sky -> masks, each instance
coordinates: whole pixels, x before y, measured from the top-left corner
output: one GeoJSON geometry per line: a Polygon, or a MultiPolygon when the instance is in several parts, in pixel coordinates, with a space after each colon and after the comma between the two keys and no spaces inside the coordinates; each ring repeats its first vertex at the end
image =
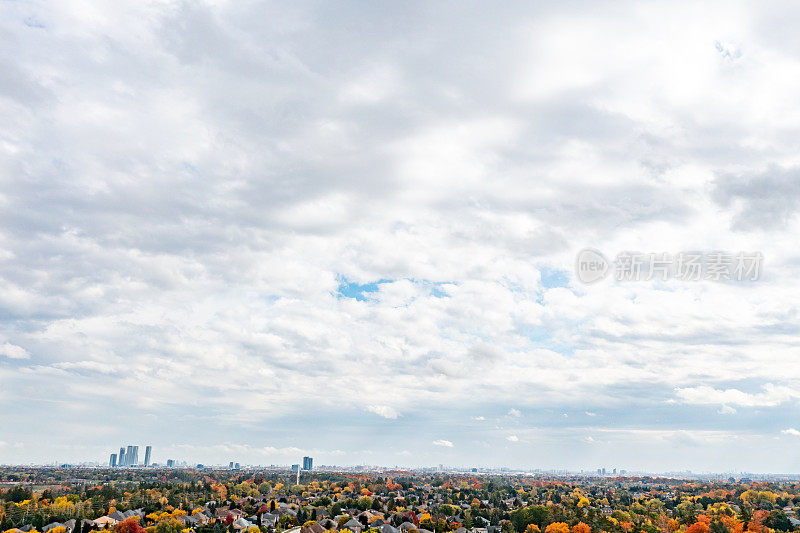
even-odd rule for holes
{"type": "Polygon", "coordinates": [[[591,469],[800,472],[800,333],[797,235],[800,230],[800,6],[778,2],[408,2],[190,2],[0,1],[0,463],[103,462],[123,444],[152,445],[156,462],[291,464],[310,454],[317,464],[591,469]],[[575,276],[576,255],[588,247],[612,260],[621,253],[760,253],[764,259],[758,280],[606,279],[587,285],[575,276]]]}

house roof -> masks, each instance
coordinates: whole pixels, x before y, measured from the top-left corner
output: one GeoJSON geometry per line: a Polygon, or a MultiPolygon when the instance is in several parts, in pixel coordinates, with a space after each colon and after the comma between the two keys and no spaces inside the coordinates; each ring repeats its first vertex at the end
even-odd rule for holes
{"type": "Polygon", "coordinates": [[[360,530],[363,526],[360,522],[353,518],[350,519],[350,520],[345,523],[343,527],[349,529],[357,528],[360,530]]]}
{"type": "Polygon", "coordinates": [[[380,527],[381,533],[398,533],[398,529],[397,529],[389,524],[384,524],[380,527]]]}
{"type": "Polygon", "coordinates": [[[252,524],[248,521],[245,519],[240,517],[233,522],[232,525],[235,529],[248,529],[254,524],[252,524]]]}

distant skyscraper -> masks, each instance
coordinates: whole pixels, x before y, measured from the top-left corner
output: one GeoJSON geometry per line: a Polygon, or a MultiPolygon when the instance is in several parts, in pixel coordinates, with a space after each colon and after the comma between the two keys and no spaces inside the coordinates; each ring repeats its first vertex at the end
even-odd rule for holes
{"type": "Polygon", "coordinates": [[[313,466],[313,458],[311,457],[306,456],[304,457],[303,458],[303,470],[312,470],[313,466]]]}
{"type": "Polygon", "coordinates": [[[150,465],[151,457],[152,446],[148,445],[145,450],[144,466],[146,466],[146,467],[150,465]]]}
{"type": "Polygon", "coordinates": [[[119,466],[126,466],[126,462],[127,460],[126,456],[125,449],[124,447],[121,447],[119,452],[118,463],[119,466]]]}
{"type": "Polygon", "coordinates": [[[127,446],[126,455],[126,466],[133,466],[135,465],[134,458],[134,448],[131,444],[127,446]]]}
{"type": "Polygon", "coordinates": [[[240,469],[240,463],[236,462],[234,466],[234,470],[235,468],[236,470],[240,469]]]}
{"type": "Polygon", "coordinates": [[[229,464],[229,469],[233,469],[234,467],[234,463],[232,460],[229,464]]]}
{"type": "Polygon", "coordinates": [[[167,467],[171,468],[175,466],[175,460],[171,459],[170,459],[168,460],[167,461],[167,467]]]}
{"type": "Polygon", "coordinates": [[[137,466],[138,464],[138,446],[133,446],[133,457],[132,466],[137,466]]]}
{"type": "Polygon", "coordinates": [[[113,453],[110,456],[109,466],[113,468],[114,467],[116,467],[117,463],[117,454],[113,453]]]}

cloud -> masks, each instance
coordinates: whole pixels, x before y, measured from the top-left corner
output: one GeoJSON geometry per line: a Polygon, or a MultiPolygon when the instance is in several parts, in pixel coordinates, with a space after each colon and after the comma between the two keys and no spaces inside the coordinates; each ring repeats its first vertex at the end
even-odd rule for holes
{"type": "Polygon", "coordinates": [[[521,415],[521,411],[515,408],[510,408],[507,414],[507,415],[511,417],[514,417],[519,418],[521,415]]]}
{"type": "Polygon", "coordinates": [[[786,435],[799,436],[800,436],[800,432],[796,429],[792,428],[787,428],[789,429],[782,430],[781,433],[786,435]]]}
{"type": "Polygon", "coordinates": [[[734,207],[736,213],[733,220],[733,226],[740,231],[752,228],[763,228],[770,229],[780,226],[785,226],[796,213],[800,204],[800,168],[796,167],[782,168],[774,165],[767,169],[753,174],[728,174],[718,177],[714,183],[714,199],[723,207],[734,207]]]}
{"type": "Polygon", "coordinates": [[[388,406],[382,405],[371,405],[367,407],[368,411],[378,415],[384,418],[391,419],[396,419],[401,415],[396,410],[388,406]]]}
{"type": "Polygon", "coordinates": [[[11,359],[30,359],[30,353],[22,347],[6,342],[0,345],[0,356],[4,356],[11,359]]]}
{"type": "Polygon", "coordinates": [[[455,446],[454,445],[451,441],[442,439],[438,439],[440,440],[435,440],[431,443],[436,446],[447,447],[451,448],[455,446]]]}
{"type": "Polygon", "coordinates": [[[779,431],[753,419],[724,438],[675,432],[707,423],[698,404],[727,411],[778,406],[797,416],[799,279],[796,126],[800,47],[791,30],[800,13],[794,5],[775,10],[753,3],[730,9],[698,9],[691,3],[610,8],[587,19],[563,3],[510,4],[491,13],[465,5],[364,8],[346,2],[335,13],[317,4],[153,3],[119,0],[88,13],[49,3],[0,2],[0,29],[7,53],[0,55],[0,175],[16,178],[0,181],[0,335],[0,427],[24,428],[25,449],[3,457],[5,461],[99,460],[133,434],[190,461],[227,464],[229,459],[293,464],[328,434],[320,456],[341,464],[363,464],[368,440],[370,463],[395,464],[398,433],[411,462],[425,463],[432,435],[449,434],[458,464],[517,466],[529,460],[519,445],[492,452],[493,426],[462,423],[476,412],[536,414],[536,430],[512,429],[523,443],[536,439],[542,464],[571,466],[584,434],[614,436],[621,463],[707,470],[721,462],[772,471],[792,468],[789,442],[756,456],[735,443],[779,431]],[[724,250],[762,251],[765,269],[759,283],[653,282],[580,284],[573,275],[575,253],[589,246],[611,257],[627,249],[649,253],[724,250]],[[678,456],[665,447],[672,436],[695,448],[678,456]],[[97,420],[106,421],[94,448],[84,441],[97,420]],[[218,434],[248,447],[215,447],[218,434]],[[104,68],[85,60],[86,49],[97,50],[104,68]],[[166,448],[190,435],[195,448],[166,448]],[[464,74],[480,56],[480,77],[464,74]],[[578,416],[589,404],[602,417],[578,416]]]}
{"type": "Polygon", "coordinates": [[[506,440],[512,442],[518,442],[519,440],[519,438],[515,435],[510,435],[506,437],[506,440]]]}
{"type": "Polygon", "coordinates": [[[723,411],[730,409],[729,405],[735,405],[745,407],[765,407],[776,406],[794,399],[800,398],[800,393],[794,389],[786,386],[779,386],[770,383],[763,385],[763,393],[747,393],[737,389],[716,389],[706,385],[694,387],[676,388],[676,395],[685,403],[697,405],[711,405],[718,404],[723,405],[723,411]]]}

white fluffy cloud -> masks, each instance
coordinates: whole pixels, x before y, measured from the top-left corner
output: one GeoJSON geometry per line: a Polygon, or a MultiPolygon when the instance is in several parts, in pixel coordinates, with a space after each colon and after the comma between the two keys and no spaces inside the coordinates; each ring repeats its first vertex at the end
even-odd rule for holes
{"type": "Polygon", "coordinates": [[[368,411],[378,415],[384,418],[391,419],[396,419],[401,415],[396,410],[388,406],[380,405],[371,405],[367,407],[368,411]]]}
{"type": "Polygon", "coordinates": [[[4,356],[11,359],[26,359],[30,358],[30,353],[25,349],[19,346],[7,342],[0,345],[0,356],[4,356]]]}
{"type": "Polygon", "coordinates": [[[714,405],[718,404],[726,406],[734,405],[751,407],[760,406],[776,406],[782,403],[800,398],[800,392],[795,387],[779,386],[769,383],[763,386],[763,392],[755,393],[747,393],[737,389],[728,389],[722,390],[707,386],[688,387],[676,389],[676,395],[686,403],[714,405]]]}

